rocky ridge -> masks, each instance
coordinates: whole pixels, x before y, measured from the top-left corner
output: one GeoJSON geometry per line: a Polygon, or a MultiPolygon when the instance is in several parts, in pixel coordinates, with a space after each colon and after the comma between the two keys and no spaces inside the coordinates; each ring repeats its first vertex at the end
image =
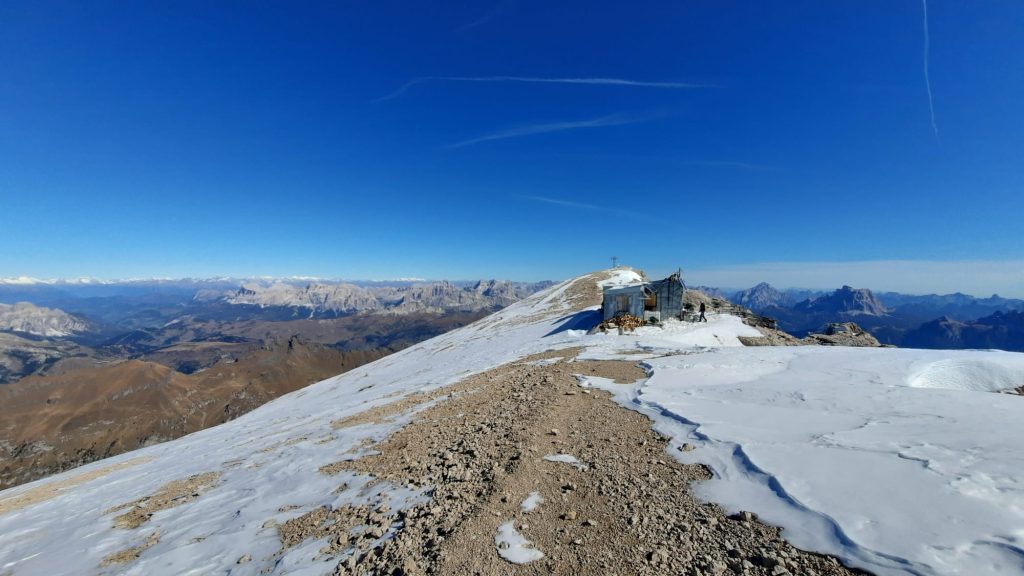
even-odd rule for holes
{"type": "Polygon", "coordinates": [[[68,362],[68,360],[89,358],[95,355],[94,350],[63,340],[38,340],[25,338],[15,334],[0,332],[0,386],[15,381],[27,375],[39,374],[49,370],[60,362],[68,362]]]}
{"type": "Polygon", "coordinates": [[[56,337],[65,337],[90,330],[87,322],[61,310],[36,306],[28,302],[18,302],[12,305],[0,304],[0,331],[8,331],[49,338],[56,337]]]}
{"type": "MultiPolygon", "coordinates": [[[[783,541],[777,528],[761,524],[751,512],[729,515],[716,505],[699,502],[692,494],[690,483],[711,477],[703,465],[684,465],[665,455],[665,449],[693,451],[691,444],[669,446],[642,415],[616,407],[604,392],[581,389],[575,375],[603,376],[625,384],[644,376],[644,370],[627,361],[574,361],[574,349],[536,355],[474,377],[449,389],[448,399],[419,414],[416,420],[386,440],[372,446],[373,455],[324,467],[322,473],[363,472],[390,483],[412,487],[433,486],[431,501],[406,510],[392,510],[385,500],[361,507],[318,508],[278,526],[284,551],[314,538],[328,542],[320,551],[323,559],[339,557],[334,574],[467,574],[494,575],[511,573],[513,566],[496,553],[494,535],[507,520],[542,554],[541,559],[514,567],[515,574],[666,574],[780,576],[794,574],[853,575],[833,558],[797,550],[783,541]],[[580,461],[578,467],[544,458],[553,454],[573,455],[580,461]],[[523,503],[532,496],[537,507],[528,511],[523,503]]],[[[394,410],[378,409],[375,418],[386,418],[410,407],[396,402],[394,410]]],[[[341,423],[346,426],[362,425],[361,420],[341,423]]]]}
{"type": "Polygon", "coordinates": [[[844,322],[840,323],[830,323],[826,325],[817,333],[810,334],[802,340],[806,343],[829,346],[874,347],[883,346],[875,337],[853,322],[844,322]]]}

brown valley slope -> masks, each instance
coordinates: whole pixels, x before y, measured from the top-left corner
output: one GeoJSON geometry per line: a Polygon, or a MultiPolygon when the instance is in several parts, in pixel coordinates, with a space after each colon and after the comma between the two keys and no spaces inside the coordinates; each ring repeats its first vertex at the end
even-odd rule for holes
{"type": "Polygon", "coordinates": [[[234,418],[279,396],[382,357],[390,352],[384,349],[341,351],[329,346],[302,343],[298,338],[291,338],[256,350],[236,360],[226,359],[194,374],[184,374],[159,363],[141,360],[127,360],[39,376],[30,376],[0,389],[0,490],[106,457],[178,437],[234,418]]]}

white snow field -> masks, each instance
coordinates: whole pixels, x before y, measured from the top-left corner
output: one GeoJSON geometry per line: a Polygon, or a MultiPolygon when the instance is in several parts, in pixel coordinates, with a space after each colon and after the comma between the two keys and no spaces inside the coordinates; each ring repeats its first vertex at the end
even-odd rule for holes
{"type": "MultiPolygon", "coordinates": [[[[366,453],[365,442],[385,438],[437,398],[380,422],[333,429],[330,422],[421,392],[437,389],[508,362],[545,350],[583,346],[582,357],[643,361],[651,377],[629,386],[581,376],[580,384],[612,390],[618,403],[651,416],[657,429],[672,437],[670,453],[682,461],[707,463],[716,477],[696,487],[700,495],[733,510],[748,510],[784,528],[784,536],[800,547],[834,554],[848,564],[880,574],[1024,574],[1024,448],[1024,398],[992,391],[1024,385],[1024,354],[984,351],[933,351],[886,349],[741,347],[737,336],[758,334],[735,317],[711,315],[707,324],[666,323],[666,328],[640,328],[636,334],[584,334],[597,312],[570,312],[570,280],[475,323],[283,397],[229,423],[170,442],[95,463],[0,493],[0,574],[202,574],[217,573],[330,574],[336,563],[317,560],[325,541],[310,541],[281,553],[276,528],[267,520],[285,521],[323,505],[336,506],[385,501],[395,510],[429,498],[424,492],[378,483],[349,471],[332,477],[318,472],[319,467],[366,453]],[[204,472],[220,472],[219,481],[197,498],[158,512],[137,529],[115,528],[111,508],[149,495],[168,482],[204,472]],[[142,544],[154,532],[160,539],[130,563],[104,568],[100,564],[109,554],[142,544]],[[13,500],[46,492],[54,493],[20,504],[13,500]],[[689,453],[676,449],[685,441],[697,447],[689,453]]],[[[496,535],[497,550],[540,554],[536,549],[515,547],[514,525],[496,535]]],[[[619,269],[609,285],[638,281],[635,273],[619,269]]]]}
{"type": "Polygon", "coordinates": [[[696,451],[674,453],[681,461],[708,463],[716,478],[697,487],[698,494],[733,511],[754,511],[766,522],[784,527],[784,536],[798,547],[835,554],[848,563],[881,574],[1024,574],[1024,447],[1024,397],[986,392],[998,381],[1024,383],[1024,354],[976,351],[938,351],[827,347],[721,349],[649,360],[651,378],[628,388],[588,378],[587,384],[614,391],[619,402],[648,414],[664,434],[697,445],[696,451]],[[949,366],[965,366],[959,373],[949,366]]]}

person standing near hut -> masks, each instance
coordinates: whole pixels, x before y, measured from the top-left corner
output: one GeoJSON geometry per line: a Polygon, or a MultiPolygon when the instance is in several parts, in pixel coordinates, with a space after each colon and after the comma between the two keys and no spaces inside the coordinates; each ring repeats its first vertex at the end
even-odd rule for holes
{"type": "Polygon", "coordinates": [[[703,302],[701,302],[699,308],[700,315],[698,321],[699,322],[704,321],[702,322],[706,322],[708,321],[705,315],[706,309],[706,304],[703,302]]]}

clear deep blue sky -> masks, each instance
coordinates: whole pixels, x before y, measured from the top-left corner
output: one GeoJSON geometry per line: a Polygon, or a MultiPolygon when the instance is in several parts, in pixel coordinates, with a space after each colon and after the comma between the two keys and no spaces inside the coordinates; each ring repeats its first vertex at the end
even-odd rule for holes
{"type": "Polygon", "coordinates": [[[1005,262],[992,291],[1024,293],[1022,223],[1024,212],[1024,3],[1015,1],[929,1],[929,68],[937,135],[932,124],[925,81],[923,6],[919,0],[634,3],[581,1],[373,2],[5,2],[0,5],[0,276],[314,275],[355,278],[426,277],[560,278],[609,265],[609,256],[656,273],[682,266],[703,280],[740,285],[760,273],[785,286],[763,263],[779,263],[789,285],[857,283],[860,277],[818,263],[908,261],[925,267],[947,261],[1005,262]],[[814,270],[832,270],[814,281],[814,270]]]}

